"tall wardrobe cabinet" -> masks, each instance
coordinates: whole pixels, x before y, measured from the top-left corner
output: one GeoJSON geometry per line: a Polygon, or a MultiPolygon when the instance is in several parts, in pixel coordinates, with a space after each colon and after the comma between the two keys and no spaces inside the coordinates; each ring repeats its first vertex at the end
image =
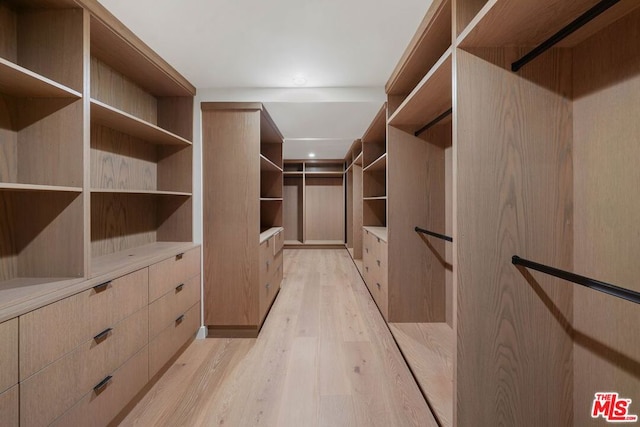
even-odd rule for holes
{"type": "Polygon", "coordinates": [[[203,241],[204,263],[204,322],[211,336],[256,336],[277,293],[282,279],[282,249],[284,242],[283,215],[283,174],[282,149],[283,137],[261,103],[205,103],[201,105],[202,113],[204,178],[203,187],[204,220],[203,241]]]}

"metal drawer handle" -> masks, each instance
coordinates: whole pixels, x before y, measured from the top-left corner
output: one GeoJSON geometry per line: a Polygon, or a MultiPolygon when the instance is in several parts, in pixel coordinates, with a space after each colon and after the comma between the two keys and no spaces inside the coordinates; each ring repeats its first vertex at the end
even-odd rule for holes
{"type": "Polygon", "coordinates": [[[379,290],[381,287],[380,283],[376,283],[376,284],[379,290]]]}
{"type": "Polygon", "coordinates": [[[175,321],[176,325],[178,325],[183,322],[183,321],[185,317],[184,313],[183,315],[179,316],[175,321]]]}
{"type": "Polygon", "coordinates": [[[107,288],[112,282],[113,281],[109,281],[102,283],[93,287],[94,291],[97,293],[99,293],[105,291],[107,288]]]}
{"type": "Polygon", "coordinates": [[[95,336],[94,337],[93,339],[97,342],[98,342],[105,340],[112,330],[112,328],[108,328],[106,329],[95,336]]]}
{"type": "Polygon", "coordinates": [[[175,260],[178,261],[182,260],[182,259],[184,255],[184,253],[179,253],[181,254],[178,254],[175,256],[175,260]]]}
{"type": "Polygon", "coordinates": [[[271,287],[270,283],[267,283],[265,286],[267,290],[270,289],[270,285],[271,287]]]}
{"type": "Polygon", "coordinates": [[[184,287],[184,283],[183,283],[179,285],[175,288],[176,292],[177,294],[177,292],[181,292],[182,291],[184,287]]]}
{"type": "Polygon", "coordinates": [[[368,266],[365,266],[365,270],[368,271],[369,270],[368,266]]]}
{"type": "Polygon", "coordinates": [[[100,394],[107,386],[111,381],[112,380],[112,376],[110,375],[106,377],[96,385],[93,389],[96,394],[100,394]]]}
{"type": "Polygon", "coordinates": [[[380,242],[380,238],[378,236],[377,238],[377,242],[379,243],[380,242]]]}
{"type": "Polygon", "coordinates": [[[368,254],[369,250],[368,247],[367,249],[366,247],[365,249],[368,254]]]}
{"type": "Polygon", "coordinates": [[[270,261],[266,261],[266,263],[267,269],[270,265],[270,261]]]}
{"type": "Polygon", "coordinates": [[[377,265],[380,266],[381,264],[380,260],[377,260],[377,265]]]}

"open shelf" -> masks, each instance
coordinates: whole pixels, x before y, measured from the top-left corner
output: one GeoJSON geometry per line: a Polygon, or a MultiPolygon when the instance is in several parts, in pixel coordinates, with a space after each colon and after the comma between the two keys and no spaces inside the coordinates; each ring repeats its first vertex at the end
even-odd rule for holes
{"type": "Polygon", "coordinates": [[[384,153],[377,159],[364,168],[363,171],[364,172],[382,171],[386,170],[387,164],[387,155],[388,154],[384,153]]]}
{"type": "Polygon", "coordinates": [[[41,192],[59,192],[80,193],[84,190],[80,187],[52,186],[46,185],[22,184],[7,183],[0,182],[0,191],[41,192]]]}
{"type": "Polygon", "coordinates": [[[434,0],[431,5],[418,29],[388,81],[385,87],[386,94],[393,96],[406,96],[425,75],[425,71],[432,67],[441,56],[451,45],[452,34],[451,23],[451,0],[434,0]]]}
{"type": "Polygon", "coordinates": [[[444,112],[451,108],[452,102],[452,51],[450,47],[438,61],[389,119],[389,124],[413,132],[418,130],[426,124],[431,122],[444,112]]]}
{"type": "Polygon", "coordinates": [[[82,94],[74,90],[29,70],[0,57],[0,93],[19,98],[71,98],[78,99],[82,97],[82,94]]]}
{"type": "Polygon", "coordinates": [[[270,160],[265,157],[265,156],[261,154],[260,157],[260,165],[261,171],[266,172],[282,172],[282,168],[278,166],[270,160]]]}
{"type": "Polygon", "coordinates": [[[446,323],[389,323],[389,327],[420,388],[426,396],[428,401],[436,416],[442,426],[453,426],[453,412],[454,390],[453,384],[454,370],[455,335],[451,327],[446,323]]]}
{"type": "Polygon", "coordinates": [[[118,131],[153,144],[180,145],[186,146],[191,145],[191,142],[184,138],[174,134],[151,123],[149,123],[123,111],[121,111],[95,99],[91,99],[91,120],[95,123],[118,131]]]}
{"type": "Polygon", "coordinates": [[[189,197],[193,195],[191,193],[166,191],[146,190],[122,189],[92,189],[91,192],[93,194],[98,194],[102,193],[107,194],[125,194],[140,195],[163,196],[174,196],[189,197]]]}
{"type": "MultiPolygon", "coordinates": [[[[548,0],[515,2],[504,0],[488,0],[458,38],[458,45],[463,48],[476,47],[536,46],[547,39],[559,30],[596,4],[595,0],[578,0],[574,1],[558,0],[548,0]]],[[[584,40],[595,32],[605,27],[640,6],[639,2],[632,0],[623,0],[556,46],[561,47],[572,47],[584,40]]]]}
{"type": "Polygon", "coordinates": [[[375,236],[386,242],[388,242],[388,230],[386,226],[364,226],[363,228],[368,231],[375,236]]]}

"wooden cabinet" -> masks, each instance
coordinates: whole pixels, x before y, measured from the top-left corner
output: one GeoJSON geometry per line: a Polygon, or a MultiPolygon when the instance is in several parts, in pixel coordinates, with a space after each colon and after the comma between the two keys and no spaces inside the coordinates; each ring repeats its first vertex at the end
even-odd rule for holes
{"type": "Polygon", "coordinates": [[[345,158],[346,171],[345,172],[345,183],[346,203],[345,207],[346,219],[346,231],[345,244],[356,265],[362,274],[363,242],[362,225],[363,227],[363,203],[362,182],[363,178],[362,167],[362,140],[360,139],[354,141],[345,158]]]}
{"type": "Polygon", "coordinates": [[[260,245],[260,279],[259,302],[260,323],[262,323],[270,308],[280,287],[282,279],[283,259],[282,248],[283,250],[283,237],[284,231],[280,231],[270,237],[267,237],[260,245]]]}
{"type": "Polygon", "coordinates": [[[20,425],[19,406],[19,386],[16,385],[1,393],[0,394],[0,413],[2,416],[0,419],[0,424],[3,427],[17,427],[20,425]]]}
{"type": "Polygon", "coordinates": [[[0,323],[0,394],[18,383],[18,319],[16,318],[0,323]]]}
{"type": "Polygon", "coordinates": [[[200,300],[201,282],[199,273],[189,279],[181,282],[164,295],[151,303],[149,307],[149,338],[151,339],[167,327],[200,300]]]}
{"type": "Polygon", "coordinates": [[[382,227],[364,227],[363,232],[363,265],[365,282],[380,311],[385,319],[388,319],[388,278],[386,229],[382,227]]]}
{"type": "Polygon", "coordinates": [[[179,253],[175,257],[169,258],[162,262],[151,265],[149,269],[149,300],[154,301],[200,273],[200,248],[194,248],[188,251],[179,253]]]}
{"type": "Polygon", "coordinates": [[[284,223],[287,247],[344,247],[344,166],[341,160],[287,160],[285,164],[284,181],[284,223]]]}
{"type": "MultiPolygon", "coordinates": [[[[204,305],[205,323],[209,328],[210,335],[256,336],[264,318],[260,302],[261,291],[266,284],[261,282],[271,270],[261,271],[267,264],[262,262],[260,244],[282,231],[283,213],[282,136],[262,105],[258,103],[202,103],[203,143],[203,162],[209,166],[204,170],[203,200],[205,222],[203,233],[204,269],[204,305]]],[[[269,286],[274,295],[279,287],[279,282],[269,286]]],[[[271,240],[268,247],[273,251],[272,245],[278,246],[275,240],[271,240]]]]}

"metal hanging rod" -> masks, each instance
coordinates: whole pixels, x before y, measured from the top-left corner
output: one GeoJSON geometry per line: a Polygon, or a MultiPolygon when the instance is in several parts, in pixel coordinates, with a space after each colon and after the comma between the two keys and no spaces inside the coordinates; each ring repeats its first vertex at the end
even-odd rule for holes
{"type": "Polygon", "coordinates": [[[512,264],[521,266],[539,271],[568,281],[623,299],[640,304],[640,293],[603,282],[558,269],[521,258],[515,254],[512,258],[512,264]]]}
{"type": "Polygon", "coordinates": [[[548,39],[543,42],[517,61],[512,63],[511,69],[515,72],[521,69],[525,65],[583,26],[620,1],[621,0],[603,0],[577,18],[548,39]]]}
{"type": "Polygon", "coordinates": [[[416,226],[414,230],[417,232],[421,233],[438,238],[444,240],[451,242],[453,242],[453,238],[452,237],[437,233],[424,229],[421,228],[416,226]]]}
{"type": "Polygon", "coordinates": [[[442,120],[449,115],[452,114],[452,108],[450,108],[439,116],[424,126],[414,133],[414,136],[418,137],[421,134],[442,120]]]}

